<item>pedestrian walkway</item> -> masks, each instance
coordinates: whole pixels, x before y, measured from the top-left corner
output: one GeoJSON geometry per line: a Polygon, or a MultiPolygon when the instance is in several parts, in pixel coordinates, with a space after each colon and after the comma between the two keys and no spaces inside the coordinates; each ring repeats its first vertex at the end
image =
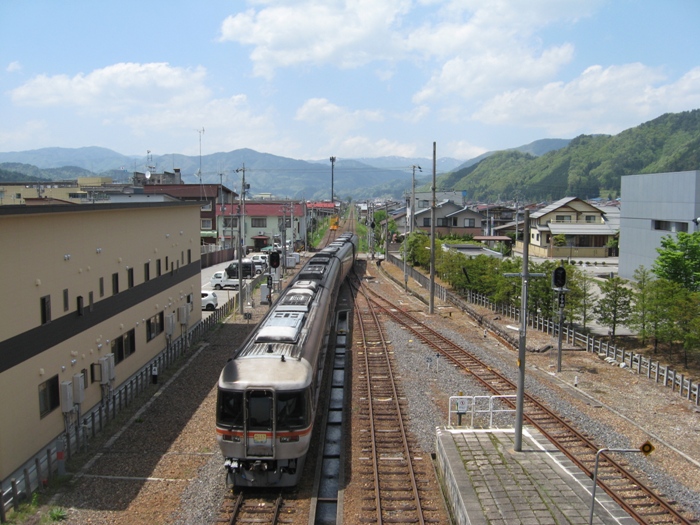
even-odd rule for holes
{"type": "MultiPolygon", "coordinates": [[[[592,498],[592,481],[533,427],[526,426],[523,430],[521,452],[514,451],[515,435],[514,429],[468,429],[441,427],[437,429],[436,450],[436,461],[439,474],[444,483],[451,511],[457,524],[482,525],[508,525],[512,524],[533,525],[583,525],[589,523],[592,498]]],[[[637,522],[626,513],[606,494],[597,490],[592,523],[608,525],[632,525],[637,522]]]]}

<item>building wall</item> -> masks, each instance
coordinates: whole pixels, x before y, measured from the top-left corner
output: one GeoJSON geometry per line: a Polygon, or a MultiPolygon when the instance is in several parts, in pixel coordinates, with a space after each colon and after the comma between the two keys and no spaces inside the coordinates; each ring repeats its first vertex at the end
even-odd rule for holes
{"type": "Polygon", "coordinates": [[[700,216],[700,170],[682,172],[622,176],[621,182],[620,242],[618,275],[623,278],[632,279],[636,269],[643,266],[650,270],[658,254],[656,249],[660,247],[662,238],[675,232],[671,230],[655,230],[654,221],[666,221],[673,228],[685,223],[688,234],[697,231],[692,219],[700,216]]]}
{"type": "Polygon", "coordinates": [[[147,321],[162,312],[165,316],[175,316],[175,338],[185,329],[177,320],[178,307],[183,306],[189,313],[188,326],[194,325],[201,317],[199,229],[199,203],[172,203],[70,206],[6,207],[0,211],[0,245],[5,256],[0,259],[0,291],[4,299],[0,305],[0,397],[0,421],[13,423],[0,425],[0,479],[4,479],[64,431],[64,422],[60,405],[42,417],[40,413],[39,387],[55,375],[60,382],[73,380],[73,375],[87,372],[87,386],[81,410],[86,412],[100,402],[103,394],[99,381],[91,382],[91,364],[113,351],[113,343],[134,329],[134,352],[116,365],[116,379],[111,386],[117,387],[145,365],[166,346],[165,330],[147,341],[147,321]],[[50,297],[51,321],[42,324],[41,297],[50,297]],[[112,294],[112,274],[118,274],[119,292],[112,294]],[[133,271],[133,287],[127,286],[130,267],[133,271]],[[78,309],[78,296],[83,296],[82,316],[78,309]],[[145,263],[150,267],[150,280],[145,279],[145,263]],[[157,275],[156,262],[160,258],[162,275],[157,275]],[[67,294],[67,310],[64,310],[64,289],[67,294]],[[100,294],[100,278],[103,282],[104,294],[100,294]]]}

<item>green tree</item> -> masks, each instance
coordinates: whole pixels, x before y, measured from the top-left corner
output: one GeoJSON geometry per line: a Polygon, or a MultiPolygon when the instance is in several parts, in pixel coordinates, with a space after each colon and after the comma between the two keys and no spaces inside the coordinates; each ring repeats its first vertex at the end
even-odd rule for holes
{"type": "Polygon", "coordinates": [[[690,234],[683,232],[679,232],[674,236],[668,235],[661,238],[661,247],[657,248],[658,256],[653,265],[653,271],[657,276],[680,284],[690,291],[700,291],[700,232],[694,232],[690,234]]]}
{"type": "Polygon", "coordinates": [[[629,321],[629,327],[637,332],[641,340],[642,345],[645,345],[651,333],[651,325],[650,302],[652,298],[651,282],[655,279],[651,271],[643,266],[641,266],[634,272],[632,285],[633,291],[633,306],[629,321]]]}
{"type": "Polygon", "coordinates": [[[604,281],[599,285],[601,297],[593,308],[593,312],[602,326],[608,327],[611,338],[611,342],[614,342],[618,326],[626,324],[630,317],[632,306],[632,291],[625,286],[625,280],[618,277],[613,277],[604,281]]]}
{"type": "Polygon", "coordinates": [[[566,301],[565,314],[569,322],[580,322],[584,330],[591,315],[592,308],[595,302],[595,294],[596,286],[593,278],[587,272],[579,270],[572,265],[566,267],[567,273],[567,287],[569,290],[566,301]]]}

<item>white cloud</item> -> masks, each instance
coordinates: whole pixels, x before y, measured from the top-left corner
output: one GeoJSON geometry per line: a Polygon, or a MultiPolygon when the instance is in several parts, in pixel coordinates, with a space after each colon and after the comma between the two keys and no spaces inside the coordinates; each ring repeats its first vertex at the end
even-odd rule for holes
{"type": "Polygon", "coordinates": [[[408,12],[409,0],[361,0],[328,2],[323,0],[286,1],[284,5],[266,5],[258,11],[251,9],[226,18],[221,27],[220,41],[234,41],[253,48],[250,57],[254,64],[254,75],[271,78],[276,68],[308,63],[317,65],[330,64],[343,68],[354,67],[377,60],[392,58],[397,49],[393,41],[392,28],[402,14],[408,12]]]}
{"type": "Polygon", "coordinates": [[[314,98],[306,101],[296,112],[296,120],[322,125],[328,133],[340,136],[352,130],[360,128],[369,122],[381,122],[385,119],[381,111],[375,110],[351,110],[338,106],[323,98],[314,98]]]}
{"type": "Polygon", "coordinates": [[[170,66],[166,63],[119,63],[85,74],[81,73],[72,77],[65,75],[39,75],[10,92],[14,104],[37,107],[56,106],[72,106],[100,114],[118,113],[144,107],[161,106],[180,106],[204,99],[209,96],[209,90],[202,84],[206,74],[204,68],[189,69],[170,66]]]}
{"type": "Polygon", "coordinates": [[[17,61],[12,61],[6,68],[7,73],[11,73],[19,71],[23,68],[22,67],[21,63],[17,61]]]}
{"type": "Polygon", "coordinates": [[[648,118],[653,118],[662,113],[700,106],[700,68],[693,69],[676,82],[658,86],[665,79],[659,71],[640,63],[605,68],[598,66],[590,66],[577,78],[570,82],[553,82],[537,88],[524,88],[506,92],[492,98],[473,114],[473,119],[489,124],[503,124],[542,128],[557,136],[569,136],[583,132],[617,133],[648,118]]]}
{"type": "Polygon", "coordinates": [[[446,146],[447,156],[462,159],[472,159],[488,151],[487,149],[462,140],[463,141],[456,141],[448,142],[446,146]]]}

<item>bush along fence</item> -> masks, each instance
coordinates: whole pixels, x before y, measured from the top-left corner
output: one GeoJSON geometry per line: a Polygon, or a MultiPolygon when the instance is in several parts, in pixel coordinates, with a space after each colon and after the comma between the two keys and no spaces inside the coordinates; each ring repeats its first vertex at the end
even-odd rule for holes
{"type": "MultiPolygon", "coordinates": [[[[671,389],[696,406],[700,406],[700,384],[671,368],[635,352],[617,348],[606,340],[587,333],[577,331],[573,328],[564,326],[562,330],[562,340],[567,344],[577,346],[589,352],[595,353],[606,360],[615,362],[620,366],[631,370],[671,389]]],[[[493,303],[486,296],[468,290],[462,295],[435,283],[434,288],[435,297],[456,307],[470,315],[478,322],[505,342],[517,348],[519,343],[518,339],[505,331],[499,326],[475,311],[470,305],[475,305],[489,309],[501,316],[520,322],[520,309],[514,306],[493,303]]],[[[536,330],[558,337],[559,333],[558,322],[535,315],[528,315],[528,326],[536,330]]],[[[430,278],[406,264],[407,275],[426,289],[430,288],[430,278]]],[[[402,269],[404,264],[402,259],[389,254],[387,261],[402,269]]]]}
{"type": "Polygon", "coordinates": [[[252,298],[252,291],[263,277],[259,277],[245,286],[241,295],[237,293],[208,316],[193,326],[184,334],[168,343],[164,349],[139,371],[125,381],[100,403],[82,416],[78,432],[75,425],[71,425],[70,431],[62,433],[48,445],[46,449],[39,453],[4,481],[0,481],[0,523],[7,523],[7,511],[12,508],[17,511],[22,501],[30,501],[32,492],[45,488],[53,478],[65,475],[65,462],[82,448],[87,447],[88,441],[102,431],[109,421],[113,420],[157,379],[158,371],[166,370],[179,359],[187,354],[196,342],[239,308],[239,295],[246,302],[252,298]]]}

